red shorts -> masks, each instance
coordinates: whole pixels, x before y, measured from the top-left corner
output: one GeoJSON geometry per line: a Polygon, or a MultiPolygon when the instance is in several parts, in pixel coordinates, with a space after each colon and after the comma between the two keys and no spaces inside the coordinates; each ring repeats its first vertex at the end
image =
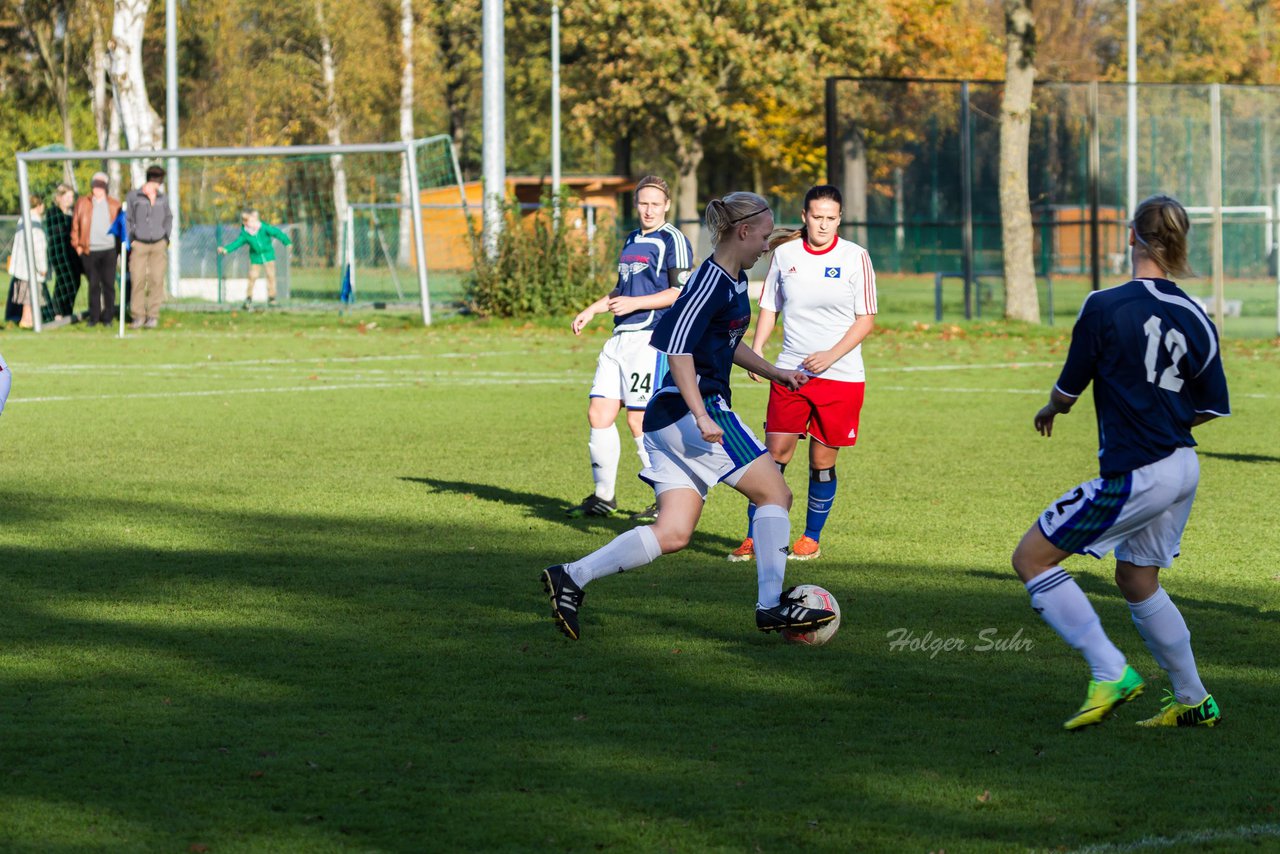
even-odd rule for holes
{"type": "Polygon", "coordinates": [[[833,380],[813,377],[796,392],[774,383],[771,388],[766,418],[765,433],[794,433],[803,436],[807,434],[823,444],[832,447],[848,447],[856,444],[860,413],[864,397],[865,383],[833,380]]]}

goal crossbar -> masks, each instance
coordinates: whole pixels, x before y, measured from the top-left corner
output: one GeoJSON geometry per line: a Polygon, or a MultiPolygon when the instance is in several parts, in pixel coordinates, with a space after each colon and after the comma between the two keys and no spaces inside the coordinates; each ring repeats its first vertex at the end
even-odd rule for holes
{"type": "MultiPolygon", "coordinates": [[[[213,147],[139,150],[77,150],[61,151],[45,149],[16,153],[22,231],[28,258],[35,259],[31,220],[29,168],[30,163],[99,160],[180,160],[199,157],[273,157],[324,156],[366,154],[401,154],[408,172],[409,184],[416,199],[421,198],[416,152],[421,146],[443,140],[448,146],[456,167],[456,154],[453,150],[452,140],[445,134],[405,142],[361,143],[337,145],[312,145],[245,147],[213,147]]],[[[429,288],[421,207],[421,203],[405,205],[410,208],[418,281],[421,295],[423,323],[429,326],[431,322],[429,288]]],[[[32,302],[34,331],[41,331],[40,290],[33,282],[30,290],[32,302]]]]}

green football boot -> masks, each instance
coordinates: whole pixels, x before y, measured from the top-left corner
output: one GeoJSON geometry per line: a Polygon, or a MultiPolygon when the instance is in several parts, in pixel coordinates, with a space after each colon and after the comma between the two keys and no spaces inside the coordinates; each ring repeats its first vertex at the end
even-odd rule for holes
{"type": "Polygon", "coordinates": [[[1212,695],[1207,695],[1198,705],[1189,705],[1178,702],[1172,692],[1166,691],[1162,701],[1163,705],[1159,713],[1148,719],[1138,722],[1139,726],[1150,727],[1173,726],[1183,727],[1192,726],[1200,726],[1213,727],[1221,721],[1221,714],[1218,705],[1212,695]]]}
{"type": "Polygon", "coordinates": [[[1063,724],[1065,729],[1072,730],[1101,723],[1121,704],[1133,700],[1141,694],[1145,683],[1139,674],[1128,664],[1119,680],[1106,682],[1090,681],[1086,700],[1077,712],[1063,724]]]}

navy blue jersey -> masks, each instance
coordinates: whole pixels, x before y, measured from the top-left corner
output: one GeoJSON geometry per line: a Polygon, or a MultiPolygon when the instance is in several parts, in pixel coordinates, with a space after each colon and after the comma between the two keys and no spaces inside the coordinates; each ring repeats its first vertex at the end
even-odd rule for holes
{"type": "MultiPolygon", "coordinates": [[[[675,271],[686,270],[692,265],[692,248],[688,239],[674,226],[668,223],[646,235],[637,229],[627,236],[620,253],[616,291],[619,296],[636,297],[649,296],[673,286],[678,287],[682,284],[675,280],[675,271]]],[[[667,309],[643,310],[614,318],[615,332],[653,329],[667,309]]]]}
{"type": "Polygon", "coordinates": [[[1190,426],[1198,414],[1230,415],[1227,385],[1220,357],[1218,332],[1203,310],[1170,280],[1142,279],[1090,294],[1083,304],[1073,330],[1069,354],[1055,388],[1066,395],[1078,398],[1092,381],[1099,434],[1100,473],[1104,477],[1115,477],[1166,457],[1180,447],[1194,447],[1190,426]]]}
{"type": "MultiPolygon", "coordinates": [[[[667,355],[692,355],[700,391],[704,399],[720,395],[728,405],[731,400],[729,379],[735,350],[750,324],[750,304],[747,275],[743,270],[735,280],[710,257],[698,267],[681,294],[653,331],[649,345],[667,355]]],[[[660,429],[684,417],[689,411],[669,370],[645,411],[644,429],[648,431],[660,429]]]]}

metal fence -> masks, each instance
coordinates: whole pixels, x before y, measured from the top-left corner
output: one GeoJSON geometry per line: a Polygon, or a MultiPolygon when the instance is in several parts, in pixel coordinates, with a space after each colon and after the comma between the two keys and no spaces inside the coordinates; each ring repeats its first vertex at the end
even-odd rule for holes
{"type": "MultiPolygon", "coordinates": [[[[1276,324],[1253,324],[1272,333],[1280,326],[1280,285],[1276,262],[1280,236],[1280,87],[1139,84],[1134,122],[1136,198],[1128,193],[1130,122],[1126,83],[1044,83],[1035,88],[1028,163],[1037,274],[1052,283],[1055,277],[1086,277],[1092,288],[1108,285],[1128,270],[1127,223],[1135,202],[1157,191],[1177,196],[1192,216],[1191,264],[1205,279],[1196,285],[1216,312],[1274,318],[1276,324]]],[[[984,274],[990,283],[999,279],[1003,252],[998,177],[1002,86],[1001,82],[834,77],[826,82],[828,178],[845,194],[845,235],[869,247],[879,271],[958,277],[973,291],[984,274]]]]}

